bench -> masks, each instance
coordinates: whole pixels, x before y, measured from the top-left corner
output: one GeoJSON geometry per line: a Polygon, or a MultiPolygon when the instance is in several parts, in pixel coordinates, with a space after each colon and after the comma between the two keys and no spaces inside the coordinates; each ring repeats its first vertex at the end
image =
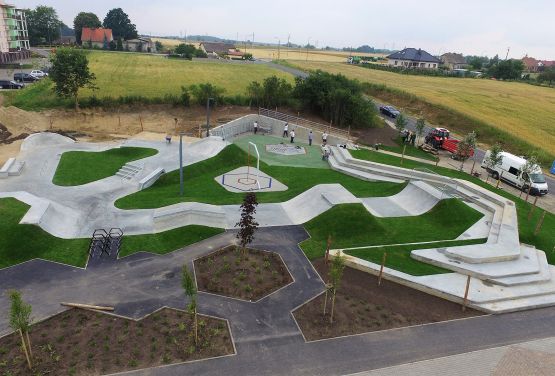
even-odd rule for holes
{"type": "Polygon", "coordinates": [[[161,175],[165,173],[165,170],[162,168],[157,168],[139,181],[139,190],[142,190],[151,186],[156,182],[161,175]]]}

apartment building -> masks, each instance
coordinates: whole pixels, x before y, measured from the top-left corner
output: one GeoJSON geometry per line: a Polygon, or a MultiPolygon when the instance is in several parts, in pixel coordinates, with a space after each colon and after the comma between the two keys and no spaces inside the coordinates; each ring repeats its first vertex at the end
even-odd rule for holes
{"type": "Polygon", "coordinates": [[[26,17],[23,9],[20,9],[13,5],[7,4],[2,0],[0,0],[0,64],[13,62],[30,57],[30,48],[26,17]]]}

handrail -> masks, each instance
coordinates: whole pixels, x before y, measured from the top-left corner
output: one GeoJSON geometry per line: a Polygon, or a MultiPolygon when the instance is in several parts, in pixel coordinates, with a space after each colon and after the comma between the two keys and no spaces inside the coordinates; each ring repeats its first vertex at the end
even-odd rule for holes
{"type": "Polygon", "coordinates": [[[264,116],[283,121],[292,123],[309,128],[313,128],[313,129],[326,132],[331,135],[334,134],[339,136],[343,138],[350,138],[350,131],[348,130],[337,128],[330,125],[319,123],[291,115],[268,109],[263,108],[259,108],[259,113],[257,114],[264,116]]]}

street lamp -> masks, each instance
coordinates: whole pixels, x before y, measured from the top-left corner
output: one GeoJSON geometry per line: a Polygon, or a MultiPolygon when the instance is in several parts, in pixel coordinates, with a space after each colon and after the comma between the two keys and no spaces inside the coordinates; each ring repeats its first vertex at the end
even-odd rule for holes
{"type": "Polygon", "coordinates": [[[180,196],[183,196],[184,192],[183,173],[183,152],[182,145],[183,143],[182,138],[185,133],[181,132],[179,134],[180,139],[179,146],[179,157],[180,187],[180,196]]]}
{"type": "Polygon", "coordinates": [[[210,125],[209,127],[210,121],[210,102],[215,100],[212,98],[208,98],[207,101],[207,113],[206,130],[206,137],[209,137],[210,135],[210,131],[209,133],[210,125]]]}

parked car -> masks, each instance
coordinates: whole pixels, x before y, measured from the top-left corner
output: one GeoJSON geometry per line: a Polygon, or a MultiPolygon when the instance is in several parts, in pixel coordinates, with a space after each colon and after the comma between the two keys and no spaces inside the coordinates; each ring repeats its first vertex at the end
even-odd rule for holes
{"type": "Polygon", "coordinates": [[[380,113],[381,113],[392,118],[395,118],[402,113],[392,106],[380,106],[379,109],[380,113]]]}
{"type": "Polygon", "coordinates": [[[39,80],[40,79],[27,73],[15,73],[14,76],[14,80],[17,82],[35,82],[39,80]]]}
{"type": "Polygon", "coordinates": [[[9,80],[0,80],[0,88],[3,89],[22,89],[24,86],[24,84],[9,80]]]}
{"type": "Polygon", "coordinates": [[[530,194],[535,195],[546,195],[548,192],[548,185],[540,167],[538,165],[534,165],[529,173],[522,171],[527,161],[525,159],[506,152],[501,153],[502,159],[501,164],[492,168],[488,165],[488,159],[492,151],[488,150],[485,155],[481,165],[481,167],[485,169],[496,179],[501,179],[511,184],[524,191],[528,190],[530,186],[530,194]]]}
{"type": "Polygon", "coordinates": [[[34,70],[29,73],[29,74],[35,77],[39,78],[43,78],[48,76],[48,73],[45,72],[41,70],[34,70]]]}

